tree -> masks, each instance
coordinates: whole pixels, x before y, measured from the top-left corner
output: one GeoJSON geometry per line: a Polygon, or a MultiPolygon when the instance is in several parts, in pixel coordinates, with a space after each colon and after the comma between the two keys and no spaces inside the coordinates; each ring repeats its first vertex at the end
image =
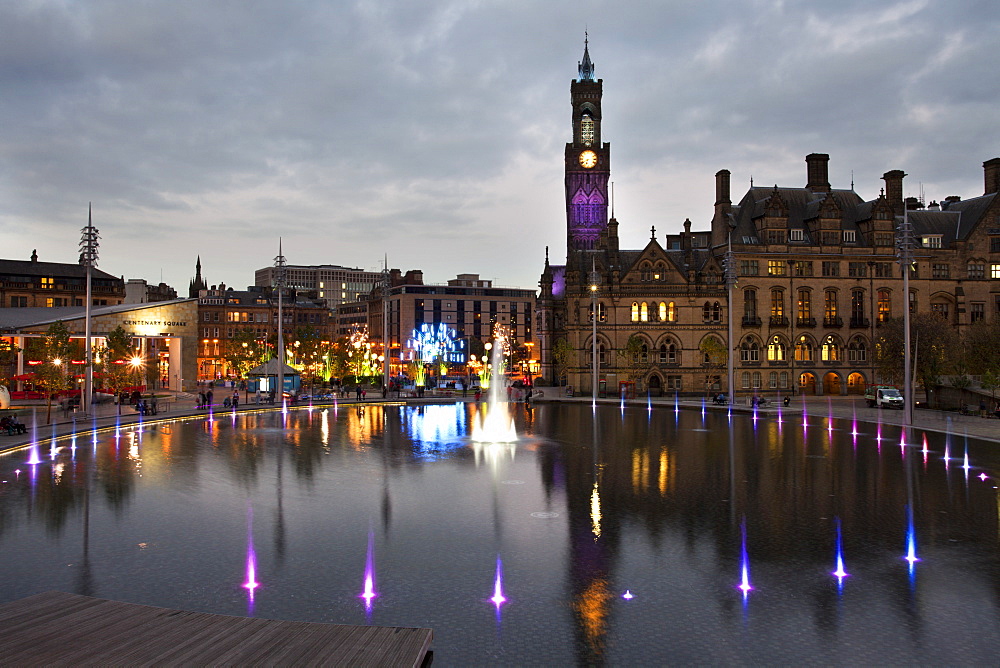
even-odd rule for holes
{"type": "MultiPolygon", "coordinates": [[[[718,370],[720,371],[726,367],[728,363],[728,349],[716,336],[708,336],[703,339],[699,345],[699,350],[702,354],[703,358],[703,364],[710,370],[718,370]]],[[[705,389],[707,394],[709,392],[713,383],[713,376],[718,374],[710,374],[706,379],[705,389]]],[[[729,392],[733,393],[734,388],[729,388],[729,392]]]]}
{"type": "Polygon", "coordinates": [[[325,371],[324,356],[326,347],[319,333],[315,328],[309,326],[296,329],[293,345],[296,366],[300,371],[302,380],[312,386],[316,378],[321,377],[325,371]]]}
{"type": "Polygon", "coordinates": [[[42,364],[35,367],[35,374],[34,383],[46,390],[47,400],[47,423],[51,422],[51,409],[53,397],[58,393],[69,389],[72,380],[67,373],[67,369],[72,348],[68,329],[62,321],[57,321],[49,327],[46,334],[42,338],[42,364]]]}
{"type": "Polygon", "coordinates": [[[626,377],[629,382],[635,383],[648,365],[648,349],[646,349],[643,339],[637,335],[631,335],[622,349],[615,351],[620,361],[619,366],[625,370],[626,377]]]}
{"type": "Polygon", "coordinates": [[[576,351],[568,341],[564,338],[559,338],[554,343],[552,347],[551,354],[553,363],[556,385],[561,386],[566,384],[569,369],[572,365],[576,356],[576,351]]]}
{"type": "MultiPolygon", "coordinates": [[[[135,351],[133,347],[131,335],[120,325],[110,332],[105,340],[105,345],[98,348],[95,352],[95,357],[100,360],[99,368],[103,378],[103,386],[117,397],[128,387],[133,385],[142,372],[141,363],[135,363],[135,351]]],[[[119,414],[121,409],[121,401],[118,405],[119,414]]]]}
{"type": "MultiPolygon", "coordinates": [[[[911,314],[911,358],[916,379],[924,389],[929,399],[933,388],[940,384],[941,376],[955,370],[959,357],[954,354],[960,348],[958,335],[954,327],[940,315],[934,312],[911,314]]],[[[882,376],[897,384],[903,379],[904,341],[904,319],[894,318],[882,323],[876,345],[876,366],[882,376]]]]}
{"type": "Polygon", "coordinates": [[[271,355],[271,350],[263,340],[258,339],[251,330],[237,330],[232,338],[226,340],[223,349],[222,355],[229,369],[239,378],[244,379],[248,372],[266,361],[271,355]]]}

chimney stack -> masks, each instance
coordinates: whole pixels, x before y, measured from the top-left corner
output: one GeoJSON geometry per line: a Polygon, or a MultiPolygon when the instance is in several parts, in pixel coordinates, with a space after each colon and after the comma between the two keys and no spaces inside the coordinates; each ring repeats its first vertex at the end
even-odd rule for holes
{"type": "Polygon", "coordinates": [[[902,215],[903,211],[903,178],[907,175],[901,170],[892,170],[885,173],[882,178],[886,184],[886,199],[896,215],[902,215]]]}
{"type": "Polygon", "coordinates": [[[1000,192],[1000,158],[994,158],[983,163],[985,182],[985,195],[1000,192]]]}
{"type": "Polygon", "coordinates": [[[830,192],[831,188],[828,175],[828,169],[829,155],[813,153],[806,156],[807,168],[807,177],[808,181],[805,187],[813,192],[830,192]]]}
{"type": "Polygon", "coordinates": [[[723,204],[731,204],[730,193],[730,178],[731,174],[729,170],[723,169],[716,173],[716,206],[723,204]]]}

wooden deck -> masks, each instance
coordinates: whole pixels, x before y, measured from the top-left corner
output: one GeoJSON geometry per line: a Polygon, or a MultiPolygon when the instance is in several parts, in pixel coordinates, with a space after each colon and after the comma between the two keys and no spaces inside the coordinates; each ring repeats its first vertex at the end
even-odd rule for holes
{"type": "Polygon", "coordinates": [[[74,665],[279,665],[422,666],[434,633],[429,629],[342,625],[257,619],[168,609],[52,591],[0,605],[0,665],[74,665]]]}

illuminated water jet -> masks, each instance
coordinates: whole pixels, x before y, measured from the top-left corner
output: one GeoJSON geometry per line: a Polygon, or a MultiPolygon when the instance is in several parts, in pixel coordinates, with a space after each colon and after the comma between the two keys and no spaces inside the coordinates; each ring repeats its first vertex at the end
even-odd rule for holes
{"type": "Polygon", "coordinates": [[[256,572],[257,568],[253,537],[253,513],[252,506],[248,506],[247,521],[247,545],[246,568],[246,579],[242,586],[248,590],[249,598],[249,602],[251,613],[254,600],[255,591],[260,585],[256,578],[256,572]]]}
{"type": "Polygon", "coordinates": [[[375,570],[374,563],[374,534],[370,531],[368,535],[368,540],[366,556],[364,577],[363,590],[359,597],[365,600],[365,611],[371,612],[373,599],[377,596],[374,583],[375,570]]]}
{"type": "Polygon", "coordinates": [[[494,594],[490,599],[496,607],[498,613],[499,613],[501,605],[507,602],[507,600],[503,592],[503,583],[502,564],[499,554],[496,561],[496,566],[494,588],[494,594]]]}
{"type": "Polygon", "coordinates": [[[741,581],[737,588],[741,590],[745,602],[749,593],[753,588],[750,582],[749,573],[749,563],[746,545],[746,520],[744,516],[741,522],[741,581]]]}
{"type": "Polygon", "coordinates": [[[842,543],[842,531],[840,517],[835,519],[836,529],[836,555],[835,559],[836,570],[831,574],[838,578],[838,586],[842,587],[843,579],[849,576],[844,567],[842,543]]]}
{"type": "Polygon", "coordinates": [[[634,598],[634,595],[629,591],[631,590],[626,590],[622,596],[622,598],[626,600],[630,600],[634,598]]]}

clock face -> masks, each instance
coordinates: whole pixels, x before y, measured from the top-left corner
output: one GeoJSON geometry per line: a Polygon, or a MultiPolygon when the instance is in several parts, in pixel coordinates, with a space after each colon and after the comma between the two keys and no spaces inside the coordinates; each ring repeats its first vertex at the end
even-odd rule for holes
{"type": "Polygon", "coordinates": [[[597,165],[597,156],[592,150],[586,150],[581,153],[579,157],[579,162],[581,166],[588,169],[597,165]]]}

